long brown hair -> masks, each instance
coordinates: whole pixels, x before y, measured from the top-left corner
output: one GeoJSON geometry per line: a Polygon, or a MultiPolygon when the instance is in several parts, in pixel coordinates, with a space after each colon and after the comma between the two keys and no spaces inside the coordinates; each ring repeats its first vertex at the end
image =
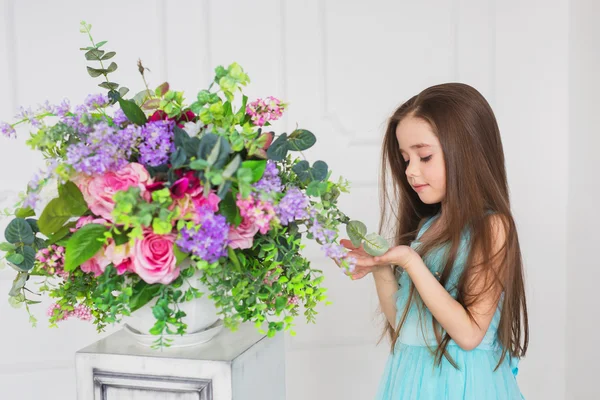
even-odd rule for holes
{"type": "MultiPolygon", "coordinates": [[[[379,234],[391,233],[395,245],[408,245],[414,238],[424,219],[439,214],[444,223],[437,235],[422,243],[417,250],[422,257],[438,246],[448,245],[447,260],[440,277],[440,283],[445,286],[451,275],[464,228],[470,231],[469,253],[463,273],[458,282],[456,300],[464,306],[473,321],[473,316],[467,308],[476,303],[481,295],[499,284],[498,299],[502,307],[497,335],[503,349],[498,367],[507,355],[519,358],[525,355],[528,344],[528,322],[521,252],[515,223],[511,213],[503,147],[496,118],[489,104],[479,92],[468,84],[448,83],[427,88],[401,105],[389,119],[383,142],[380,189],[381,215],[379,234]],[[444,153],[446,173],[446,195],[440,204],[424,204],[412,189],[406,177],[406,164],[400,153],[396,129],[401,120],[408,116],[421,119],[429,123],[440,142],[444,153]],[[506,239],[505,246],[496,254],[492,254],[493,231],[487,212],[491,210],[501,219],[506,239]],[[472,283],[478,281],[483,290],[474,291],[472,283]],[[503,268],[491,270],[491,262],[498,263],[503,268]]],[[[394,328],[388,321],[382,336],[389,334],[393,351],[412,302],[417,302],[422,321],[424,309],[412,283],[408,303],[402,313],[398,326],[394,328]]],[[[450,337],[432,317],[437,344],[434,354],[439,364],[444,356],[456,367],[446,350],[450,337]]]]}

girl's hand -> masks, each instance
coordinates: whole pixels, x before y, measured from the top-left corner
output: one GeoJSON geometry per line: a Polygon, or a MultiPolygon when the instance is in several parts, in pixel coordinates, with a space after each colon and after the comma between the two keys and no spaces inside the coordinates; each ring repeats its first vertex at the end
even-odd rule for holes
{"type": "Polygon", "coordinates": [[[417,252],[409,246],[397,246],[390,249],[382,256],[376,257],[370,255],[366,253],[362,245],[358,248],[354,247],[351,241],[343,238],[339,243],[350,251],[347,257],[354,257],[356,260],[356,266],[355,270],[352,274],[352,279],[358,279],[362,278],[377,268],[390,265],[398,265],[406,270],[415,258],[419,256],[417,252]]]}

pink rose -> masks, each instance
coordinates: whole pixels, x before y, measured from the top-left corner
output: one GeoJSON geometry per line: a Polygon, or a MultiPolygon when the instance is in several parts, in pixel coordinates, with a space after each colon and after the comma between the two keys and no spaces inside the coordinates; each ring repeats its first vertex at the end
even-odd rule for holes
{"type": "Polygon", "coordinates": [[[174,247],[175,235],[158,235],[147,229],[142,240],[137,239],[131,251],[132,267],[133,271],[139,275],[141,279],[150,284],[156,283],[169,284],[178,277],[180,271],[176,264],[176,259],[174,253],[174,247]]]}
{"type": "Polygon", "coordinates": [[[81,267],[82,271],[89,273],[93,273],[96,277],[103,274],[106,268],[109,264],[113,264],[117,269],[120,275],[126,271],[131,271],[129,265],[130,247],[128,243],[117,246],[112,239],[109,239],[109,244],[98,251],[93,257],[82,264],[81,267]]]}
{"type": "Polygon", "coordinates": [[[194,202],[197,207],[202,207],[207,206],[208,209],[216,213],[219,209],[218,205],[221,199],[212,189],[210,192],[208,198],[204,196],[204,188],[201,186],[197,188],[197,189],[190,193],[194,202]]]}
{"type": "Polygon", "coordinates": [[[95,256],[83,263],[80,267],[83,272],[89,273],[93,273],[95,277],[96,277],[103,274],[107,264],[102,266],[98,261],[98,260],[95,256]]]}
{"type": "Polygon", "coordinates": [[[83,193],[84,198],[92,212],[112,222],[111,214],[114,208],[114,202],[113,197],[116,192],[126,190],[131,187],[139,187],[144,197],[146,190],[146,184],[151,183],[150,175],[142,165],[137,163],[130,163],[118,171],[112,171],[99,175],[90,177],[84,176],[77,177],[74,181],[83,193]]]}
{"type": "Polygon", "coordinates": [[[247,249],[252,247],[254,237],[258,231],[259,227],[248,219],[244,218],[241,224],[237,227],[231,226],[228,237],[229,241],[230,241],[229,246],[234,249],[238,248],[241,249],[247,249]]]}
{"type": "Polygon", "coordinates": [[[78,219],[74,228],[69,228],[72,233],[76,231],[82,227],[88,224],[92,223],[94,224],[107,225],[107,221],[105,219],[101,218],[95,218],[92,216],[83,216],[78,219]]]}

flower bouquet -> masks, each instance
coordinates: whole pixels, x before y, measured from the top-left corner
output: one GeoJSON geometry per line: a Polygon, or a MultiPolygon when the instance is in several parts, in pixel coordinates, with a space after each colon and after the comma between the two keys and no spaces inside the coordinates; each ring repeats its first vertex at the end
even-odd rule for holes
{"type": "Polygon", "coordinates": [[[303,237],[317,241],[327,256],[336,260],[347,272],[352,271],[354,262],[337,242],[339,224],[346,224],[355,245],[363,243],[374,255],[386,250],[386,242],[376,235],[365,236],[367,227],[357,221],[351,221],[336,207],[339,194],[349,191],[347,180],[330,181],[331,172],[325,162],[294,158],[315,144],[316,136],[305,128],[276,135],[267,128],[282,115],[288,105],[272,97],[250,101],[241,90],[251,81],[239,64],[217,67],[210,88],[200,91],[191,103],[186,103],[183,93],[170,88],[166,82],[151,91],[146,82],[143,64],[137,63],[146,88],[127,100],[128,89],[108,78],[118,65],[110,61],[116,52],[103,49],[107,42],[94,42],[90,32],[91,26],[82,21],[81,31],[88,36],[92,46],[81,49],[92,66],[86,67],[90,77],[103,79],[99,86],[108,92],[88,96],[84,104],[71,107],[67,99],[58,105],[45,104],[36,111],[22,109],[14,124],[0,123],[0,129],[5,136],[16,136],[15,126],[26,122],[34,128],[27,144],[45,157],[48,166],[30,182],[13,209],[3,212],[12,218],[5,229],[5,242],[0,244],[6,260],[18,272],[9,294],[11,304],[30,307],[42,293],[55,300],[47,313],[51,327],[70,317],[93,321],[99,331],[144,307],[151,307],[154,323],[148,333],[155,336],[154,346],[169,346],[168,335],[188,332],[182,304],[204,296],[212,301],[225,327],[235,330],[240,322],[252,321],[260,331],[271,337],[283,329],[293,334],[294,318],[303,310],[307,322],[315,322],[315,305],[326,300],[322,271],[312,268],[309,261],[301,255],[303,237]]]}

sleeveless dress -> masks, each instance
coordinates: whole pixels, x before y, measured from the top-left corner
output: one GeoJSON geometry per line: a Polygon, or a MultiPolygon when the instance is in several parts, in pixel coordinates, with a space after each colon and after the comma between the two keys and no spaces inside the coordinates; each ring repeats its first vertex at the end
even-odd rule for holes
{"type": "MultiPolygon", "coordinates": [[[[437,344],[431,321],[431,313],[426,309],[424,321],[421,325],[418,307],[413,300],[393,353],[388,358],[379,386],[376,399],[381,400],[515,400],[524,399],[517,385],[518,360],[513,358],[507,353],[501,365],[494,371],[503,349],[497,338],[497,331],[500,319],[501,304],[496,310],[489,327],[480,345],[471,351],[462,350],[452,339],[448,344],[447,351],[459,368],[457,369],[443,356],[441,364],[436,364],[431,349],[435,350],[437,344]]],[[[452,274],[448,280],[446,288],[452,296],[456,299],[456,285],[464,267],[468,253],[469,234],[466,230],[463,234],[452,274]]],[[[400,287],[396,295],[396,304],[397,308],[396,325],[399,321],[408,302],[410,278],[407,273],[402,273],[398,281],[400,287]]],[[[433,273],[441,273],[444,263],[444,249],[450,245],[444,245],[434,250],[424,257],[424,262],[433,273]]],[[[419,238],[439,214],[426,221],[410,246],[414,248],[420,244],[419,238]]]]}

